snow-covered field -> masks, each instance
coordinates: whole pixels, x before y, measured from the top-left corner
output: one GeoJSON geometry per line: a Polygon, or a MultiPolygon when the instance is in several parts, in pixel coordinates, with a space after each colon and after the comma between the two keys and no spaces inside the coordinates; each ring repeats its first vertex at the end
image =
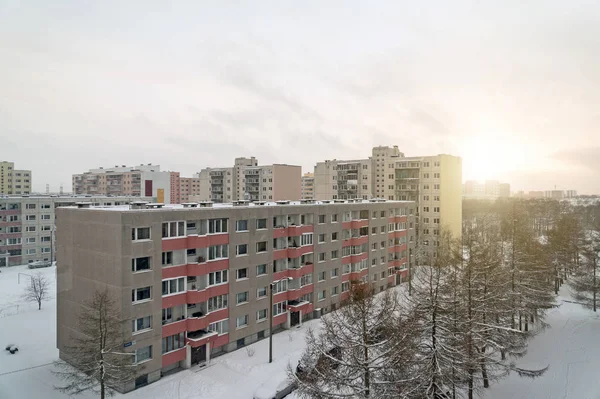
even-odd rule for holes
{"type": "MultiPolygon", "coordinates": [[[[534,380],[522,379],[513,375],[485,391],[483,398],[538,399],[566,398],[579,399],[591,399],[600,398],[600,385],[596,379],[600,365],[600,316],[583,309],[579,305],[561,301],[570,297],[564,286],[559,299],[561,306],[551,311],[548,318],[551,328],[543,332],[530,343],[529,352],[518,364],[537,368],[550,365],[548,372],[542,377],[534,380]]],[[[54,390],[53,386],[59,383],[52,374],[52,361],[57,359],[55,323],[56,303],[54,298],[44,303],[39,312],[36,304],[24,302],[21,298],[29,277],[21,275],[21,284],[17,284],[19,273],[36,273],[24,266],[4,268],[0,274],[0,385],[0,399],[36,398],[53,399],[65,399],[69,397],[54,390]],[[19,352],[12,356],[2,348],[10,343],[19,344],[19,352]]],[[[296,364],[304,347],[304,333],[309,326],[318,327],[318,321],[310,321],[299,328],[274,335],[274,363],[268,364],[268,339],[249,346],[255,351],[252,357],[245,348],[214,359],[209,367],[201,370],[196,367],[166,377],[146,387],[120,397],[146,399],[168,398],[173,399],[251,399],[254,393],[264,388],[268,391],[285,379],[285,369],[289,363],[296,364]]],[[[55,268],[38,269],[51,280],[54,293],[55,279],[55,268]]],[[[82,395],[82,399],[92,395],[82,395]]]]}

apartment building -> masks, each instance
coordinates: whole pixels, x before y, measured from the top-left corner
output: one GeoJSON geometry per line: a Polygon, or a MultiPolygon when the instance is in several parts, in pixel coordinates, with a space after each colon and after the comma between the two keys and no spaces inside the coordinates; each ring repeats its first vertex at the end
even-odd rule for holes
{"type": "Polygon", "coordinates": [[[314,199],[314,173],[313,173],[308,172],[303,175],[302,174],[301,187],[301,198],[304,199],[314,199]]]}
{"type": "MultiPolygon", "coordinates": [[[[140,200],[140,197],[58,196],[20,196],[18,197],[0,197],[0,267],[25,264],[53,258],[55,215],[55,208],[65,206],[72,206],[79,202],[85,202],[98,206],[126,205],[135,200],[140,200]]],[[[152,200],[152,197],[142,197],[147,201],[152,200]]]]}
{"type": "Polygon", "coordinates": [[[180,202],[175,203],[186,203],[191,201],[195,198],[199,197],[201,193],[200,188],[200,178],[195,177],[189,178],[181,177],[179,181],[180,181],[180,202]]]}
{"type": "Polygon", "coordinates": [[[314,199],[319,200],[342,199],[369,199],[374,197],[372,190],[372,163],[370,157],[369,159],[353,160],[328,160],[317,163],[314,169],[314,199]]]}
{"type": "Polygon", "coordinates": [[[32,174],[31,170],[18,170],[14,168],[14,162],[1,161],[0,164],[0,194],[5,195],[24,195],[31,194],[32,188],[32,174]]]}
{"type": "Polygon", "coordinates": [[[483,183],[472,180],[468,180],[463,185],[463,197],[471,199],[489,199],[506,198],[510,197],[510,184],[506,183],[502,183],[497,180],[487,180],[483,183]]]}
{"type": "Polygon", "coordinates": [[[145,365],[139,377],[118,390],[129,391],[159,379],[164,373],[196,364],[208,364],[216,355],[241,348],[270,335],[269,320],[273,318],[273,332],[291,327],[335,309],[348,297],[351,281],[369,282],[380,292],[406,279],[409,252],[413,243],[414,203],[379,200],[323,201],[304,201],[297,202],[282,201],[266,203],[241,201],[230,204],[203,203],[165,206],[158,204],[134,204],[129,207],[98,208],[83,206],[57,209],[57,345],[61,359],[65,357],[64,347],[71,343],[71,333],[78,331],[77,318],[81,304],[98,290],[108,289],[119,306],[122,318],[128,320],[123,337],[124,351],[135,352],[136,361],[145,365]],[[268,306],[271,294],[273,306],[268,306]]]}
{"type": "Polygon", "coordinates": [[[197,173],[200,180],[200,200],[223,203],[241,200],[262,201],[296,200],[301,198],[301,166],[281,164],[265,165],[259,166],[256,157],[245,158],[241,157],[235,159],[233,167],[220,168],[206,168],[197,173]]]}
{"type": "Polygon", "coordinates": [[[136,166],[117,165],[113,168],[104,168],[92,169],[82,174],[73,174],[72,179],[72,188],[73,194],[135,196],[156,197],[161,203],[170,203],[177,201],[178,185],[178,173],[168,172],[161,172],[159,165],[148,164],[136,166]]]}

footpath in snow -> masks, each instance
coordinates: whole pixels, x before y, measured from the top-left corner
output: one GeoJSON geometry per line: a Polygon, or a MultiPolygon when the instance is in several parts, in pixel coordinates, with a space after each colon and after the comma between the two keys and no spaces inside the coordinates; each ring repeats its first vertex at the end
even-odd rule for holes
{"type": "MultiPolygon", "coordinates": [[[[56,333],[55,268],[30,270],[25,266],[1,268],[0,282],[0,399],[38,398],[51,399],[65,399],[69,397],[54,390],[53,386],[60,383],[51,372],[51,363],[59,357],[56,348],[56,333]],[[24,302],[21,298],[29,278],[21,274],[21,283],[17,285],[18,273],[32,274],[39,271],[48,277],[52,286],[52,299],[44,303],[40,312],[36,304],[24,302]],[[19,352],[12,356],[2,348],[10,343],[19,344],[19,352]]],[[[551,326],[530,342],[528,354],[517,363],[523,366],[538,367],[551,366],[546,374],[535,381],[512,375],[484,391],[483,399],[563,399],[600,399],[600,384],[596,383],[600,367],[600,317],[574,303],[562,302],[570,299],[565,285],[558,300],[561,306],[550,311],[547,320],[551,326]]],[[[262,340],[248,347],[213,359],[210,366],[201,370],[197,367],[170,375],[148,386],[125,395],[117,395],[118,398],[145,399],[251,399],[254,393],[264,388],[270,391],[286,379],[286,368],[288,364],[296,365],[304,348],[304,336],[308,327],[318,328],[319,320],[314,320],[292,329],[274,335],[274,362],[268,365],[268,340],[262,340]]],[[[86,399],[96,396],[85,394],[77,397],[86,399]]]]}

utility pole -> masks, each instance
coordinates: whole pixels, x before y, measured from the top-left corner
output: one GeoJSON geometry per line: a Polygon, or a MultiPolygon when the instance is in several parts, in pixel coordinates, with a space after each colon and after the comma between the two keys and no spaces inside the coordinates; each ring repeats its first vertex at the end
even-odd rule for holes
{"type": "Polygon", "coordinates": [[[273,325],[273,288],[274,282],[273,282],[269,284],[270,289],[269,302],[269,314],[270,318],[269,339],[269,363],[272,363],[272,347],[273,325]]]}

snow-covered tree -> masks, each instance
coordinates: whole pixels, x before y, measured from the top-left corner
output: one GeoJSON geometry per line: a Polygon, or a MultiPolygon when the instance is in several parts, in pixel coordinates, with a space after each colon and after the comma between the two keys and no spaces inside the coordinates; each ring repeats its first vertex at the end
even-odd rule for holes
{"type": "Polygon", "coordinates": [[[135,379],[136,369],[133,353],[122,352],[123,344],[122,334],[125,322],[121,319],[114,302],[107,290],[95,292],[91,300],[85,303],[79,316],[79,326],[78,333],[72,336],[73,345],[65,348],[66,361],[57,361],[54,366],[58,369],[52,372],[67,384],[55,387],[59,391],[72,395],[76,395],[89,391],[100,395],[101,399],[113,394],[115,388],[135,379]]]}
{"type": "Polygon", "coordinates": [[[583,260],[576,269],[573,277],[570,282],[574,299],[582,303],[596,313],[598,305],[598,296],[600,293],[600,224],[588,231],[588,237],[585,242],[581,252],[583,260]]]}
{"type": "Polygon", "coordinates": [[[322,328],[319,334],[310,329],[306,338],[307,347],[296,370],[289,368],[288,373],[298,386],[298,395],[307,398],[394,398],[413,397],[412,390],[415,384],[411,370],[414,366],[415,328],[409,318],[404,317],[397,297],[392,290],[374,296],[369,283],[356,283],[352,285],[349,299],[336,311],[324,316],[321,321],[322,328]]]}
{"type": "Polygon", "coordinates": [[[35,302],[38,304],[38,310],[41,310],[42,302],[49,299],[50,295],[50,284],[47,278],[40,272],[39,272],[32,276],[29,284],[25,290],[24,299],[28,301],[35,302]]]}

